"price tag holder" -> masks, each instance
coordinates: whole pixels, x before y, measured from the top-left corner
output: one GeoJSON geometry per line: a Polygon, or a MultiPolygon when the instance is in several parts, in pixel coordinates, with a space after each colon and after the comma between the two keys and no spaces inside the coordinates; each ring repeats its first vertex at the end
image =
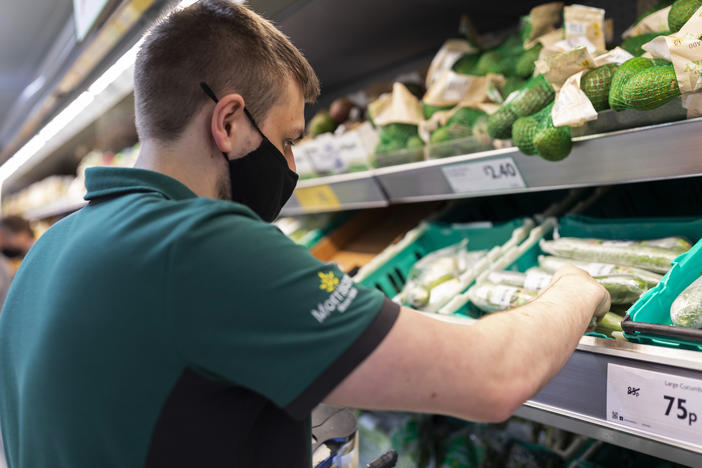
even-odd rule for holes
{"type": "Polygon", "coordinates": [[[330,185],[327,185],[299,188],[295,190],[295,196],[298,202],[303,208],[313,210],[340,208],[341,204],[330,185]]]}
{"type": "Polygon", "coordinates": [[[610,422],[678,440],[684,441],[698,445],[702,445],[702,380],[694,379],[618,365],[609,363],[608,367],[607,382],[607,418],[610,422]]]}
{"type": "Polygon", "coordinates": [[[454,193],[463,193],[486,192],[506,189],[525,188],[527,187],[516,165],[511,157],[490,160],[458,164],[441,168],[454,193]]]}

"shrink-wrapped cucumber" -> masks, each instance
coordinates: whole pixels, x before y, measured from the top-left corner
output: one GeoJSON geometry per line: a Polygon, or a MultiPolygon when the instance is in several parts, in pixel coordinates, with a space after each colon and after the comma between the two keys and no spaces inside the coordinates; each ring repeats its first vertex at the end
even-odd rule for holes
{"type": "Polygon", "coordinates": [[[537,296],[537,292],[516,287],[496,284],[487,282],[476,285],[470,289],[468,294],[471,301],[476,307],[485,312],[495,312],[515,308],[523,305],[529,302],[537,296]]]}
{"type": "Polygon", "coordinates": [[[647,288],[652,288],[656,286],[662,278],[662,275],[643,269],[630,266],[610,264],[611,263],[599,263],[583,261],[551,256],[539,256],[539,266],[544,270],[554,273],[560,268],[568,264],[573,265],[586,271],[593,277],[612,275],[625,275],[632,276],[644,282],[647,288]]]}
{"type": "Polygon", "coordinates": [[[545,252],[557,256],[580,260],[595,262],[610,263],[637,267],[660,273],[665,273],[670,269],[671,263],[679,254],[677,251],[649,245],[644,245],[639,242],[629,242],[594,239],[566,238],[551,241],[541,240],[540,247],[545,252]]]}
{"type": "Polygon", "coordinates": [[[670,313],[671,321],[678,326],[690,328],[702,328],[702,276],[690,284],[675,300],[671,306],[670,313]]]}

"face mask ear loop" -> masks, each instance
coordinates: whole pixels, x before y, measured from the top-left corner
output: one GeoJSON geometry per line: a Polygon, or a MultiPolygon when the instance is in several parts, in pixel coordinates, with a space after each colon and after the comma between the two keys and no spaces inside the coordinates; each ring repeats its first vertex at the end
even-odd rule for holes
{"type": "MultiPolygon", "coordinates": [[[[204,82],[200,82],[200,86],[206,95],[216,103],[220,102],[210,87],[204,82]]],[[[228,154],[222,151],[221,153],[227,162],[228,164],[229,160],[228,154]]]]}
{"type": "Polygon", "coordinates": [[[262,138],[267,139],[258,126],[250,113],[246,107],[243,108],[245,114],[248,118],[253,126],[258,132],[261,136],[262,138]]]}

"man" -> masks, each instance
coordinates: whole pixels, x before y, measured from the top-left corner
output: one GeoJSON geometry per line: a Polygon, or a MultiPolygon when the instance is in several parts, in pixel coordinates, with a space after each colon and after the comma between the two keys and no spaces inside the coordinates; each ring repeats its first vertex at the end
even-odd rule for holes
{"type": "Polygon", "coordinates": [[[252,467],[267,466],[310,467],[309,413],[320,402],[353,407],[440,413],[481,421],[502,421],[559,371],[575,347],[593,315],[609,309],[609,295],[585,273],[572,267],[562,270],[540,299],[511,313],[497,314],[468,327],[447,324],[398,306],[377,291],[360,287],[335,267],[321,263],[269,225],[291,193],[297,179],[291,146],[302,136],[304,104],[317,96],[320,86],[310,66],[289,41],[269,23],[247,9],[227,0],[204,0],[165,19],[152,30],[140,49],[135,68],[136,121],[142,146],[136,169],[96,168],[86,172],[89,206],[53,226],[32,249],[19,271],[0,320],[0,419],[9,467],[252,467]]]}
{"type": "Polygon", "coordinates": [[[6,296],[16,268],[14,263],[20,261],[29,250],[34,242],[35,236],[29,222],[21,216],[7,216],[0,219],[0,251],[3,255],[0,259],[0,308],[1,308],[6,296]]]}

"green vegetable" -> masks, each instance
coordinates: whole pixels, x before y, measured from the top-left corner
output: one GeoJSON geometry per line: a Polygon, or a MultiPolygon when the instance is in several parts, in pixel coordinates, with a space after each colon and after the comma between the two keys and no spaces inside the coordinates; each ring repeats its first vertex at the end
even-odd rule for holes
{"type": "Polygon", "coordinates": [[[675,325],[690,328],[702,328],[702,277],[692,282],[675,300],[671,306],[670,314],[671,320],[675,325]]]}
{"type": "Polygon", "coordinates": [[[329,133],[333,132],[336,128],[336,124],[331,117],[327,112],[320,112],[314,116],[310,122],[309,127],[309,134],[314,137],[325,133],[329,133]]]}
{"type": "Polygon", "coordinates": [[[549,256],[539,256],[538,260],[540,267],[549,272],[554,273],[560,268],[567,264],[571,264],[588,272],[594,277],[606,275],[623,275],[632,276],[643,282],[646,288],[650,288],[655,287],[662,278],[661,275],[642,269],[629,266],[618,265],[606,263],[592,263],[564,258],[549,256]]]}
{"type": "Polygon", "coordinates": [[[644,241],[641,242],[642,245],[649,245],[663,248],[673,250],[681,254],[686,252],[692,248],[692,244],[684,238],[680,237],[668,237],[664,238],[644,241]]]}
{"type": "Polygon", "coordinates": [[[452,68],[454,72],[466,75],[473,75],[477,74],[477,65],[480,58],[480,54],[465,54],[458,59],[454,64],[452,68]]]}
{"type": "MultiPolygon", "coordinates": [[[[381,127],[379,133],[380,141],[375,150],[375,154],[391,154],[407,148],[411,138],[414,137],[420,138],[418,136],[417,126],[409,124],[396,123],[392,123],[381,127]]],[[[416,140],[412,141],[416,144],[416,140]]]]}
{"type": "Polygon", "coordinates": [[[447,125],[458,124],[467,127],[472,127],[479,117],[486,115],[484,111],[477,109],[463,107],[458,110],[451,116],[447,122],[447,125]]]}
{"type": "Polygon", "coordinates": [[[488,117],[487,126],[487,132],[490,137],[501,139],[510,139],[512,132],[512,125],[519,117],[512,109],[511,105],[509,103],[503,105],[495,112],[488,117]]]}
{"type": "Polygon", "coordinates": [[[516,63],[515,70],[516,75],[523,78],[527,78],[533,75],[535,68],[535,62],[538,58],[543,47],[541,43],[537,43],[537,44],[525,51],[516,63]]]}
{"type": "Polygon", "coordinates": [[[513,124],[512,131],[512,138],[514,143],[524,155],[536,155],[536,149],[533,142],[534,138],[540,129],[540,125],[539,120],[533,117],[521,117],[513,124]]]}
{"type": "Polygon", "coordinates": [[[582,75],[580,83],[581,88],[591,102],[596,111],[599,112],[609,108],[609,92],[612,79],[618,67],[616,64],[607,64],[591,70],[582,75]]]}
{"type": "Polygon", "coordinates": [[[451,106],[435,106],[424,103],[423,104],[423,112],[426,119],[428,119],[432,117],[435,113],[441,111],[445,111],[451,109],[451,106]]]}
{"type": "Polygon", "coordinates": [[[619,111],[629,109],[630,105],[626,102],[623,96],[623,89],[627,82],[634,76],[645,69],[658,65],[669,63],[660,59],[651,59],[640,57],[634,57],[620,65],[612,78],[609,95],[609,104],[612,109],[619,111]]]}
{"type": "Polygon", "coordinates": [[[622,88],[622,98],[631,108],[639,110],[649,110],[657,108],[665,104],[681,94],[673,66],[670,64],[650,67],[636,74],[630,78],[622,88]]]}
{"type": "Polygon", "coordinates": [[[501,95],[505,100],[510,94],[523,88],[527,81],[518,77],[510,77],[505,80],[505,84],[501,89],[501,95]]]}
{"type": "Polygon", "coordinates": [[[420,148],[424,146],[424,141],[418,136],[411,136],[407,141],[406,148],[410,149],[411,148],[420,148]]]}
{"type": "Polygon", "coordinates": [[[548,113],[540,131],[534,137],[533,144],[537,154],[547,161],[559,161],[567,157],[570,153],[572,148],[571,131],[571,126],[563,126],[557,127],[553,126],[550,109],[552,108],[552,104],[545,109],[549,109],[548,113]]]}
{"type": "Polygon", "coordinates": [[[623,332],[621,324],[623,318],[616,314],[611,312],[607,312],[600,321],[597,326],[595,330],[597,332],[611,337],[613,332],[623,332]]]}
{"type": "Polygon", "coordinates": [[[661,35],[669,35],[671,31],[666,31],[662,32],[652,33],[647,33],[637,36],[629,37],[623,41],[621,47],[630,53],[635,56],[641,56],[645,52],[642,48],[643,45],[649,42],[655,38],[661,35]]]}
{"type": "Polygon", "coordinates": [[[522,117],[531,115],[542,109],[554,100],[555,96],[555,92],[552,86],[546,80],[542,74],[529,80],[523,89],[521,93],[510,102],[513,111],[517,116],[522,117]]]}
{"type": "Polygon", "coordinates": [[[678,32],[682,27],[702,5],[702,0],[678,0],[673,3],[668,16],[668,24],[671,32],[678,32]]]}
{"type": "Polygon", "coordinates": [[[622,275],[615,275],[613,276],[605,276],[595,278],[610,294],[612,304],[634,304],[646,290],[646,283],[642,280],[636,278],[632,276],[622,275]]]}
{"type": "Polygon", "coordinates": [[[633,242],[613,241],[597,239],[584,239],[563,237],[552,241],[541,240],[540,246],[543,251],[556,256],[594,262],[609,263],[636,267],[660,273],[665,273],[670,269],[671,263],[678,255],[676,251],[648,245],[643,245],[639,242],[633,242]]]}

